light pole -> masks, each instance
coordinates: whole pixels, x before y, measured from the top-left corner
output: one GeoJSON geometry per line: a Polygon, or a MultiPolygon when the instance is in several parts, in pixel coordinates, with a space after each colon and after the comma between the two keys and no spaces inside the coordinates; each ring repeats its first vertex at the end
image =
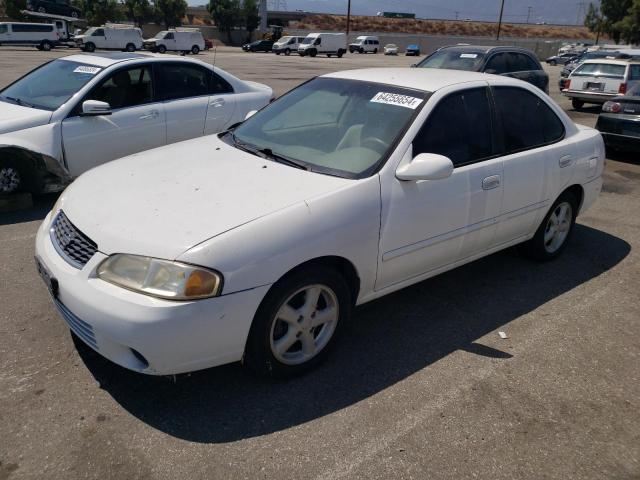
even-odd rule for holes
{"type": "Polygon", "coordinates": [[[502,0],[501,3],[501,7],[500,11],[498,27],[497,31],[497,35],[496,40],[499,40],[500,36],[501,27],[503,15],[504,4],[505,0],[502,0]]]}
{"type": "MultiPolygon", "coordinates": [[[[348,0],[347,16],[346,29],[346,34],[347,36],[348,37],[350,31],[350,26],[351,6],[351,0],[348,0]]],[[[347,42],[348,40],[348,38],[347,38],[347,42]]]]}

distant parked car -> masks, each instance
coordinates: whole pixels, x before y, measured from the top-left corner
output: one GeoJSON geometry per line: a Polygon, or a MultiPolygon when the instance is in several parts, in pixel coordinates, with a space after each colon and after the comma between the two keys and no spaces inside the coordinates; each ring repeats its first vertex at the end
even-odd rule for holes
{"type": "Polygon", "coordinates": [[[271,52],[273,48],[274,42],[267,40],[259,40],[243,45],[242,48],[245,52],[271,52]]]}
{"type": "Polygon", "coordinates": [[[624,150],[640,152],[640,84],[636,84],[624,96],[617,96],[604,103],[596,124],[596,128],[601,132],[606,146],[624,150]]]}
{"type": "Polygon", "coordinates": [[[120,52],[112,53],[70,55],[45,63],[0,91],[0,192],[6,194],[22,191],[37,193],[57,191],[74,178],[93,167],[121,157],[169,144],[222,131],[245,118],[248,112],[259,109],[268,104],[273,95],[270,87],[253,82],[246,82],[206,63],[181,57],[164,58],[120,52]]]}
{"type": "Polygon", "coordinates": [[[204,49],[207,50],[214,48],[214,45],[213,40],[208,38],[204,38],[204,49]]]}
{"type": "Polygon", "coordinates": [[[41,13],[46,13],[76,18],[79,18],[82,14],[81,10],[71,5],[65,0],[28,0],[27,5],[27,10],[34,11],[41,13]]]}
{"type": "Polygon", "coordinates": [[[435,68],[474,71],[506,76],[515,78],[529,82],[547,93],[549,80],[548,74],[543,69],[540,63],[532,52],[523,48],[506,46],[485,46],[457,45],[440,48],[415,66],[421,68],[435,68]]]}
{"type": "Polygon", "coordinates": [[[185,28],[179,27],[177,28],[159,32],[155,37],[144,40],[144,48],[153,52],[157,52],[163,54],[168,51],[175,51],[196,54],[205,49],[205,41],[200,30],[196,28],[185,28]]]}
{"type": "Polygon", "coordinates": [[[83,35],[74,36],[74,41],[77,47],[88,52],[92,52],[98,49],[106,49],[125,50],[129,52],[133,52],[142,48],[143,44],[142,34],[140,29],[132,26],[110,24],[102,26],[89,28],[83,35]]]}
{"type": "Polygon", "coordinates": [[[396,44],[387,44],[384,48],[384,54],[387,55],[398,55],[398,48],[396,44]]]}
{"type": "Polygon", "coordinates": [[[59,42],[60,38],[60,33],[53,24],[12,22],[0,23],[0,44],[21,45],[31,45],[40,50],[48,51],[55,47],[59,42]]]}
{"type": "Polygon", "coordinates": [[[578,56],[573,53],[564,53],[560,55],[555,55],[550,57],[545,60],[546,63],[553,66],[560,64],[560,65],[564,65],[572,60],[578,56]]]}
{"type": "Polygon", "coordinates": [[[420,56],[421,54],[420,48],[419,45],[415,44],[409,44],[406,49],[405,51],[405,55],[408,56],[420,56]]]}

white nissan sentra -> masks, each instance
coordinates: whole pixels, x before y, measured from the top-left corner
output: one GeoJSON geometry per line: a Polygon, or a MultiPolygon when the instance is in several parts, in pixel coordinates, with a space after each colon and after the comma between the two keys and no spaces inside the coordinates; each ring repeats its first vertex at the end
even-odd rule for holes
{"type": "Polygon", "coordinates": [[[38,266],[62,317],[78,337],[106,358],[129,369],[150,374],[175,374],[240,360],[260,373],[283,377],[307,370],[326,355],[354,307],[517,243],[525,254],[541,260],[554,259],[566,246],[577,216],[593,203],[601,190],[604,159],[604,144],[598,131],[574,124],[548,96],[530,84],[510,78],[459,71],[408,69],[371,69],[335,73],[318,77],[291,91],[232,130],[145,152],[90,170],[68,187],[39,229],[35,246],[38,266]]]}

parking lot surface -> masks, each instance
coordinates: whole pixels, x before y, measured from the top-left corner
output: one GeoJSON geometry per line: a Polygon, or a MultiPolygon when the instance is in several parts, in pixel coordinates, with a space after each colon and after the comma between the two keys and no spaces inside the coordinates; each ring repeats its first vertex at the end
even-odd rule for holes
{"type": "MultiPolygon", "coordinates": [[[[115,366],[81,344],[75,345],[34,268],[33,257],[35,231],[56,197],[42,197],[27,211],[0,215],[0,293],[0,480],[21,478],[280,479],[487,478],[640,479],[640,308],[637,301],[640,282],[640,160],[631,154],[607,159],[603,192],[595,206],[581,218],[567,250],[557,260],[544,264],[529,262],[509,249],[362,306],[326,363],[308,375],[283,383],[254,378],[236,364],[171,378],[142,376],[115,366]]],[[[318,74],[343,69],[377,66],[410,66],[414,58],[347,54],[343,59],[305,58],[243,53],[240,49],[220,48],[215,55],[216,64],[241,78],[269,84],[278,95],[318,74]]],[[[69,53],[65,50],[5,49],[0,49],[0,85],[4,85],[48,59],[69,53]]],[[[556,90],[560,67],[549,67],[551,93],[576,122],[594,126],[598,108],[575,112],[556,90]]],[[[212,63],[213,51],[199,57],[212,63]]]]}

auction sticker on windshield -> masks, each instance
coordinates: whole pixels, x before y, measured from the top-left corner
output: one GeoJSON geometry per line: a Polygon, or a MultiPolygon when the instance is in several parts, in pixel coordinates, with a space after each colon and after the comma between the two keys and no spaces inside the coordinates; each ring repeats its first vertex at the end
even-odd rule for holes
{"type": "Polygon", "coordinates": [[[478,54],[472,53],[474,54],[464,53],[460,55],[460,58],[477,58],[478,54]]]}
{"type": "Polygon", "coordinates": [[[406,108],[415,109],[422,103],[422,99],[410,96],[385,92],[378,92],[371,100],[371,102],[393,105],[401,106],[406,108]]]}
{"type": "Polygon", "coordinates": [[[98,73],[98,72],[102,69],[98,67],[86,66],[79,66],[74,69],[74,73],[82,73],[94,75],[98,73]]]}

